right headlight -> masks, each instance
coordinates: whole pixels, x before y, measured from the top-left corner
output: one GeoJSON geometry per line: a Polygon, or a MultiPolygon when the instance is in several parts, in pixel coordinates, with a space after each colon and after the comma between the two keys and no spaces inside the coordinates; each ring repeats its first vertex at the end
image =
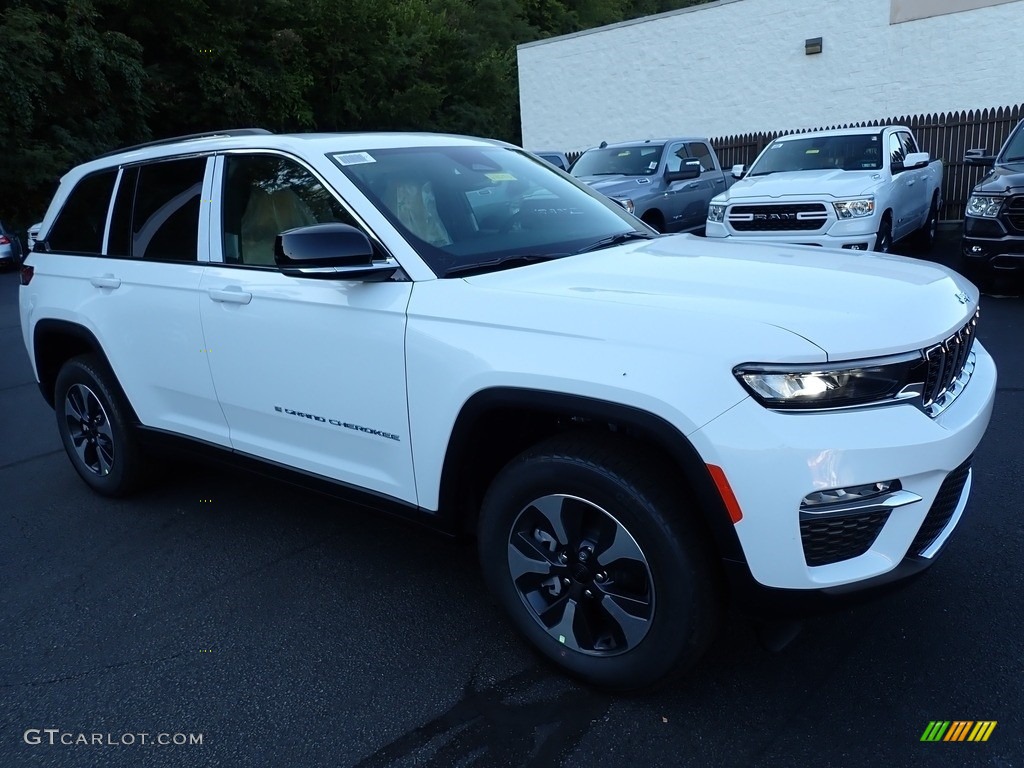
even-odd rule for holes
{"type": "Polygon", "coordinates": [[[966,209],[966,214],[974,217],[995,218],[999,213],[1003,200],[1001,197],[994,197],[970,195],[966,209]]]}
{"type": "Polygon", "coordinates": [[[617,203],[625,209],[629,214],[634,214],[635,210],[634,202],[630,199],[626,198],[617,198],[613,197],[612,200],[617,203]]]}
{"type": "Polygon", "coordinates": [[[764,406],[775,409],[819,409],[847,407],[908,399],[922,394],[928,366],[922,355],[917,352],[902,355],[856,361],[807,365],[775,365],[749,364],[738,366],[732,371],[750,394],[764,406]]]}
{"type": "Polygon", "coordinates": [[[723,222],[725,211],[727,206],[723,203],[710,203],[708,211],[708,220],[714,222],[723,222]]]}

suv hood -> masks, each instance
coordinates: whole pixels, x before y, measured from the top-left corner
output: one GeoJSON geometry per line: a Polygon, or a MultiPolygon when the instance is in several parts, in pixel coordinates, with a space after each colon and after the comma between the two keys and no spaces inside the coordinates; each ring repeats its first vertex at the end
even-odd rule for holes
{"type": "MultiPolygon", "coordinates": [[[[651,306],[681,312],[679,330],[698,328],[705,335],[736,333],[737,320],[785,329],[820,347],[831,360],[855,359],[922,349],[947,337],[966,322],[978,306],[978,291],[970,282],[943,266],[904,257],[801,246],[781,246],[714,240],[687,235],[668,235],[643,243],[635,243],[523,267],[465,278],[468,283],[485,288],[558,297],[568,300],[633,305],[638,313],[651,306]]],[[[594,327],[602,322],[602,310],[579,306],[578,311],[594,318],[594,327]]]]}
{"type": "Polygon", "coordinates": [[[609,197],[623,196],[630,197],[651,189],[655,176],[600,175],[594,176],[580,176],[578,180],[609,197]]]}
{"type": "Polygon", "coordinates": [[[1016,162],[994,167],[989,174],[982,178],[974,189],[975,193],[1002,193],[1024,188],[1024,162],[1016,162]]]}
{"type": "Polygon", "coordinates": [[[846,171],[834,169],[771,173],[765,176],[749,177],[737,181],[720,198],[737,201],[747,198],[754,199],[793,197],[831,197],[836,199],[867,194],[880,184],[882,177],[880,171],[846,171]]]}

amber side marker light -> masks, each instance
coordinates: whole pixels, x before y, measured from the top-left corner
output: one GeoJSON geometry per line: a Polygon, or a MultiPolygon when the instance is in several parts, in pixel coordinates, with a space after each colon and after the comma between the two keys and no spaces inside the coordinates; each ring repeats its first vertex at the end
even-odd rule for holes
{"type": "Polygon", "coordinates": [[[34,267],[26,265],[23,265],[20,270],[20,283],[23,287],[29,285],[34,275],[34,267]]]}
{"type": "Polygon", "coordinates": [[[722,469],[716,465],[706,464],[707,467],[717,488],[732,522],[734,524],[738,523],[743,517],[742,511],[727,479],[722,469]]]}

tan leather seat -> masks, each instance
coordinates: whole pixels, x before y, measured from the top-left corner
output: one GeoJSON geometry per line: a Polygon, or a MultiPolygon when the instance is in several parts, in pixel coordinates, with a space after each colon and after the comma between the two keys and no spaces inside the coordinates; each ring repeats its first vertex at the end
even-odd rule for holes
{"type": "Polygon", "coordinates": [[[259,188],[253,188],[241,221],[241,263],[251,265],[274,265],[274,243],[277,235],[286,230],[318,223],[312,211],[291,189],[283,188],[268,192],[259,188]]]}
{"type": "Polygon", "coordinates": [[[386,203],[402,224],[417,237],[436,246],[450,245],[452,241],[438,212],[432,185],[429,181],[423,184],[409,179],[390,182],[386,196],[386,203]]]}

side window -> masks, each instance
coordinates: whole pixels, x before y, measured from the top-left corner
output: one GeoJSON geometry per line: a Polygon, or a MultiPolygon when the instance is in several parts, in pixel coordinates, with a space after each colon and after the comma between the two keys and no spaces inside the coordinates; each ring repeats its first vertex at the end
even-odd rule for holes
{"type": "Polygon", "coordinates": [[[207,162],[207,158],[191,158],[144,165],[139,168],[132,219],[132,257],[154,260],[197,261],[197,245],[202,185],[207,162]]]}
{"type": "Polygon", "coordinates": [[[223,203],[223,254],[226,263],[265,266],[274,266],[274,244],[277,234],[290,229],[321,223],[337,222],[358,226],[330,192],[306,169],[292,160],[274,155],[226,155],[225,160],[223,203]]]}
{"type": "Polygon", "coordinates": [[[681,169],[682,163],[688,156],[686,149],[683,143],[676,143],[669,146],[667,152],[667,170],[670,172],[677,172],[681,169]]]}
{"type": "Polygon", "coordinates": [[[702,142],[692,142],[688,144],[688,149],[690,156],[698,158],[700,162],[702,172],[711,171],[715,170],[715,163],[710,150],[706,144],[702,142]]]}
{"type": "Polygon", "coordinates": [[[919,151],[915,141],[911,134],[907,132],[900,132],[901,142],[905,156],[919,151]]]}
{"type": "Polygon", "coordinates": [[[117,174],[117,169],[88,175],[80,181],[70,194],[50,231],[47,241],[51,251],[96,255],[101,254],[104,234],[111,195],[117,174]]]}
{"type": "Polygon", "coordinates": [[[888,151],[890,155],[890,163],[902,163],[905,157],[901,142],[898,135],[895,133],[890,133],[888,140],[888,151]]]}

